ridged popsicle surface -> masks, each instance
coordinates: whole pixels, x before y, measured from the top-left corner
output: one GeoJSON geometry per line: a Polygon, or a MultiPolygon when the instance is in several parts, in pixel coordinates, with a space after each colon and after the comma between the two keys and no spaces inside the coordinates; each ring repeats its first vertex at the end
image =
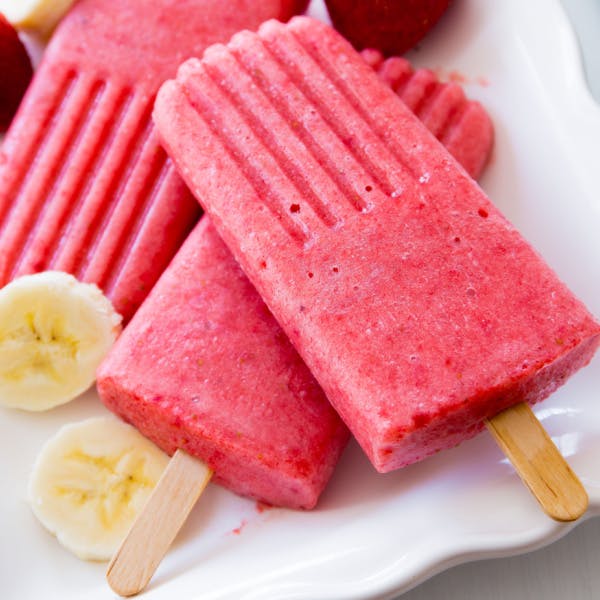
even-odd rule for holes
{"type": "Polygon", "coordinates": [[[480,431],[484,419],[517,402],[539,402],[590,360],[599,342],[600,326],[457,163],[342,38],[325,25],[299,17],[286,26],[270,21],[257,34],[236,34],[228,46],[212,46],[201,61],[190,61],[180,69],[177,79],[162,86],[153,115],[165,147],[233,253],[377,469],[389,471],[456,444],[480,431]]]}
{"type": "MultiPolygon", "coordinates": [[[[98,372],[98,389],[102,400],[113,411],[132,424],[170,454],[178,447],[210,464],[216,481],[243,495],[248,495],[273,504],[307,509],[314,506],[331,475],[349,434],[297,353],[205,215],[192,232],[98,372]]],[[[328,193],[339,193],[336,184],[352,197],[359,192],[348,187],[331,162],[308,135],[299,134],[300,139],[290,140],[279,155],[279,162],[296,185],[315,207],[321,206],[317,195],[323,191],[312,185],[310,178],[293,160],[296,153],[307,155],[305,163],[317,175],[320,168],[327,168],[335,182],[329,184],[328,193]],[[314,157],[303,151],[308,145],[314,157]]],[[[253,76],[232,56],[229,64],[208,74],[210,80],[228,81],[231,100],[253,84],[253,76]]],[[[273,147],[278,143],[249,110],[244,113],[262,137],[273,147]]],[[[241,166],[261,191],[260,170],[250,171],[241,158],[241,166]]],[[[331,227],[337,223],[336,217],[320,207],[321,218],[331,227]]],[[[266,99],[256,110],[271,110],[266,99]]],[[[198,81],[200,87],[211,87],[210,81],[198,81]]]]}
{"type": "Polygon", "coordinates": [[[256,27],[268,17],[288,18],[295,4],[286,0],[270,0],[252,5],[242,0],[224,3],[213,0],[112,0],[80,0],[59,26],[0,150],[0,286],[18,275],[51,269],[69,271],[82,280],[98,284],[125,318],[130,318],[200,216],[200,210],[157,141],[150,115],[158,86],[175,72],[178,65],[189,56],[200,55],[207,45],[226,40],[239,29],[256,27]]]}
{"type": "Polygon", "coordinates": [[[461,86],[453,82],[441,82],[432,70],[424,69],[414,69],[407,59],[400,57],[392,57],[385,59],[378,50],[363,50],[360,55],[375,70],[382,81],[389,85],[432,133],[462,165],[474,179],[479,178],[489,160],[494,140],[494,131],[491,119],[484,107],[478,102],[467,98],[461,86]]]}

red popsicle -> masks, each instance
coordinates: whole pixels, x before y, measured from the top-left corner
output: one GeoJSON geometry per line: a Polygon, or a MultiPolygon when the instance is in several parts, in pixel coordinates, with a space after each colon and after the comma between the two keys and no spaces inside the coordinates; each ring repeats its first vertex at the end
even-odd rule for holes
{"type": "Polygon", "coordinates": [[[269,21],[257,35],[246,32],[236,35],[228,46],[216,45],[206,51],[203,61],[191,60],[180,69],[177,81],[162,86],[153,115],[166,148],[233,253],[377,469],[383,472],[411,463],[475,435],[486,419],[519,402],[534,403],[544,398],[590,360],[600,341],[600,326],[532,248],[504,218],[476,184],[337,33],[316,21],[299,17],[286,26],[269,21]]]}
{"type": "Polygon", "coordinates": [[[282,331],[206,217],[197,225],[99,369],[97,376],[98,391],[105,404],[170,454],[181,449],[204,460],[215,473],[215,480],[236,492],[276,505],[297,508],[313,508],[329,477],[348,438],[348,432],[282,331]]]}
{"type": "Polygon", "coordinates": [[[179,63],[187,57],[201,54],[206,46],[228,38],[241,28],[255,28],[268,17],[288,18],[297,7],[294,0],[266,0],[261,2],[202,0],[80,0],[59,25],[0,151],[0,287],[17,275],[51,269],[68,271],[83,281],[97,283],[126,320],[132,316],[199,217],[199,209],[157,141],[150,117],[155,94],[162,81],[173,75],[179,63]]]}
{"type": "MultiPolygon", "coordinates": [[[[330,475],[348,434],[323,394],[258,295],[206,218],[197,225],[98,371],[98,390],[105,404],[169,453],[176,451],[166,476],[111,564],[108,577],[112,588],[121,593],[132,593],[143,588],[196,499],[186,494],[183,507],[171,495],[182,480],[198,495],[206,484],[207,472],[189,454],[208,464],[217,481],[237,492],[280,505],[307,508],[314,506],[330,475]],[[164,510],[171,516],[173,511],[179,514],[175,529],[165,532],[142,557],[138,549],[147,547],[147,528],[154,530],[157,517],[167,520],[164,510]]],[[[490,136],[477,146],[485,158],[492,140],[490,136]]],[[[457,137],[461,138],[463,129],[459,123],[457,137]]]]}
{"type": "Polygon", "coordinates": [[[368,49],[361,52],[363,59],[376,70],[381,80],[391,87],[409,108],[458,161],[474,179],[479,178],[489,159],[493,143],[494,134],[492,121],[484,108],[479,102],[467,99],[461,86],[452,82],[441,82],[432,70],[426,69],[414,70],[407,59],[400,57],[392,57],[385,59],[379,51],[368,49]]]}

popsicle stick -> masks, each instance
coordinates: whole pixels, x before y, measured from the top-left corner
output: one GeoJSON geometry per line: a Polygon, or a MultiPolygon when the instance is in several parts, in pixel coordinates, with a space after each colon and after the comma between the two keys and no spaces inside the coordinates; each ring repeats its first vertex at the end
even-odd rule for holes
{"type": "Polygon", "coordinates": [[[129,532],[109,564],[106,577],[111,589],[121,596],[133,596],[145,588],[190,512],[212,476],[212,471],[201,461],[178,449],[173,456],[142,511],[133,524],[129,532]]]}
{"type": "Polygon", "coordinates": [[[585,489],[530,408],[527,404],[521,403],[502,412],[486,421],[486,426],[523,481],[548,515],[558,521],[573,521],[583,515],[588,505],[588,496],[585,489]]]}

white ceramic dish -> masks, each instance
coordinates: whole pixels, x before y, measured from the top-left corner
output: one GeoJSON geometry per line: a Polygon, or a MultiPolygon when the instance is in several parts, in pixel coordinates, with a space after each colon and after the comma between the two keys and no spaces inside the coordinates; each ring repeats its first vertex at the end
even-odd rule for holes
{"type": "MultiPolygon", "coordinates": [[[[317,510],[307,513],[276,509],[265,510],[212,484],[195,510],[144,596],[149,599],[343,599],[390,598],[449,566],[473,559],[525,552],[558,539],[573,527],[552,522],[539,509],[488,435],[484,434],[458,448],[387,476],[376,475],[355,445],[349,447],[317,510]]],[[[596,314],[600,316],[600,281],[597,277],[600,255],[600,192],[598,140],[600,136],[600,111],[585,86],[574,36],[558,1],[459,0],[413,57],[415,64],[437,68],[442,75],[463,78],[469,94],[485,103],[495,121],[497,137],[493,160],[481,184],[505,213],[596,314]]],[[[64,550],[35,520],[25,502],[27,475],[41,444],[64,423],[104,412],[93,391],[71,404],[43,414],[0,411],[0,462],[3,488],[0,500],[0,597],[10,599],[98,600],[113,597],[104,580],[105,565],[81,562],[64,550]]],[[[588,515],[600,514],[600,408],[597,397],[600,381],[600,356],[535,411],[587,487],[591,501],[588,515]]],[[[311,14],[322,14],[322,7],[313,5],[311,14]]]]}

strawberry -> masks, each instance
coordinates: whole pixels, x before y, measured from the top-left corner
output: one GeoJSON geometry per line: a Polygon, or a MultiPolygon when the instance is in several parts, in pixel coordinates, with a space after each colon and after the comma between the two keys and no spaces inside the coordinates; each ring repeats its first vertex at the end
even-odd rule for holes
{"type": "Polygon", "coordinates": [[[333,25],[359,50],[365,48],[375,48],[380,50],[386,55],[399,55],[414,47],[436,23],[448,7],[450,0],[325,0],[333,25]]]}
{"type": "Polygon", "coordinates": [[[309,0],[283,0],[282,5],[282,21],[286,21],[293,16],[304,13],[309,3],[309,0]]]}
{"type": "Polygon", "coordinates": [[[0,132],[6,131],[18,107],[33,74],[32,65],[26,50],[12,25],[6,19],[0,12],[0,132]]]}

